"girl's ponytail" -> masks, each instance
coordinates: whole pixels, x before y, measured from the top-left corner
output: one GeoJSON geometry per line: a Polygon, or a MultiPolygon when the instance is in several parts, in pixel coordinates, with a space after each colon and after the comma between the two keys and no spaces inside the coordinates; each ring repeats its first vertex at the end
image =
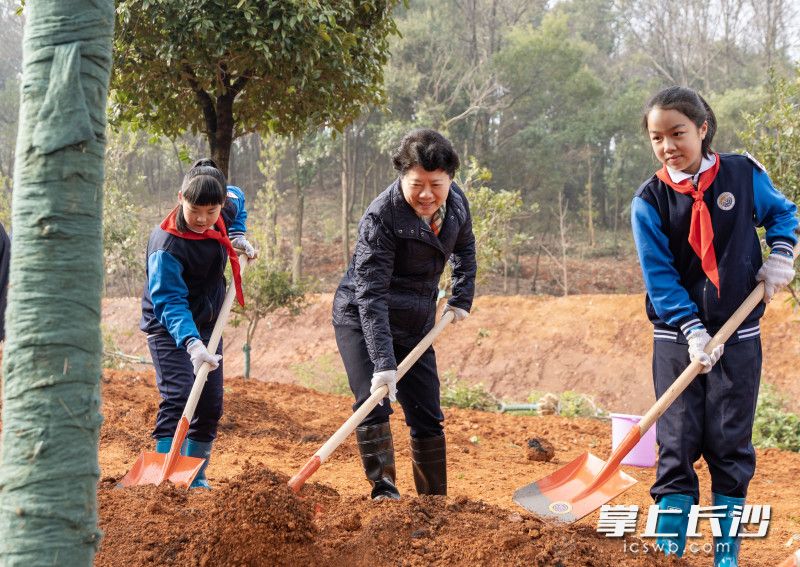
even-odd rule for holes
{"type": "Polygon", "coordinates": [[[705,137],[702,141],[701,148],[703,155],[708,156],[712,153],[711,146],[715,134],[717,129],[717,122],[715,114],[707,102],[699,93],[695,93],[702,103],[704,107],[706,114],[707,131],[705,137]]]}

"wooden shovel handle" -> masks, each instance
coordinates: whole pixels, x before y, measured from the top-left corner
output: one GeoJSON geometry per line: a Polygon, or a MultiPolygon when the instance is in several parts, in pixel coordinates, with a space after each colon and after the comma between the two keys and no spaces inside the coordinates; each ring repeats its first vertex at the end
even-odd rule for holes
{"type": "MultiPolygon", "coordinates": [[[[207,348],[209,353],[216,353],[222,334],[224,327],[226,326],[236,293],[235,282],[231,281],[229,285],[219,314],[214,326],[207,348]]],[[[195,411],[212,366],[207,362],[202,364],[196,376],[185,407],[183,412],[182,419],[185,418],[191,423],[195,411]]],[[[239,255],[240,274],[243,276],[248,260],[246,255],[239,255]]],[[[178,440],[177,435],[173,440],[173,446],[179,441],[182,443],[183,439],[178,440]]]]}
{"type": "MultiPolygon", "coordinates": [[[[289,486],[296,494],[306,481],[329,457],[335,450],[356,428],[378,403],[388,395],[388,386],[384,385],[377,389],[343,424],[320,448],[306,463],[301,470],[290,479],[289,486]]],[[[397,370],[397,379],[399,382],[407,372],[441,332],[453,319],[454,315],[453,311],[447,311],[431,330],[400,363],[397,370]]]]}

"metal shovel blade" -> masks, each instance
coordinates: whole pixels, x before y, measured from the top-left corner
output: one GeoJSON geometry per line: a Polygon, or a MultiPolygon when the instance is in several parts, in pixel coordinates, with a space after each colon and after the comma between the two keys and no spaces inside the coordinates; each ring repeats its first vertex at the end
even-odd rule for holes
{"type": "Polygon", "coordinates": [[[152,484],[158,485],[165,481],[171,481],[174,485],[188,487],[194,479],[205,461],[205,459],[178,455],[172,463],[168,471],[163,470],[169,453],[143,452],[139,457],[129,472],[119,481],[119,486],[124,487],[152,484]]]}
{"type": "Polygon", "coordinates": [[[553,518],[566,523],[575,522],[608,502],[638,482],[634,478],[618,469],[609,472],[607,480],[587,492],[603,469],[605,461],[587,452],[583,454],[562,468],[536,482],[518,489],[514,494],[513,500],[522,507],[540,516],[553,518]]]}

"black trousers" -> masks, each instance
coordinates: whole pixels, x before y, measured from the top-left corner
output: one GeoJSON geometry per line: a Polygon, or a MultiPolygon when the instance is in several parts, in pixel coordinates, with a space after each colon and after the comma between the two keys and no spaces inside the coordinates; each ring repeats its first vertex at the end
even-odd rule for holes
{"type": "MultiPolygon", "coordinates": [[[[444,419],[440,404],[440,386],[434,349],[429,347],[398,383],[397,399],[404,411],[406,424],[410,427],[410,437],[421,439],[439,436],[443,431],[442,423],[444,419]]],[[[354,411],[369,398],[371,382],[374,367],[369,357],[365,340],[361,328],[334,326],[337,345],[347,373],[350,387],[356,399],[352,407],[354,411]]],[[[382,405],[376,406],[363,421],[361,425],[373,425],[388,422],[390,416],[393,412],[387,398],[382,405]]],[[[413,349],[394,343],[394,353],[398,363],[413,349]]]]}
{"type": "MultiPolygon", "coordinates": [[[[156,372],[156,380],[161,399],[152,438],[172,437],[176,431],[178,422],[185,408],[194,380],[194,372],[190,357],[186,349],[177,347],[173,338],[167,334],[148,335],[148,344],[156,372]]],[[[196,441],[203,442],[213,441],[216,436],[218,423],[223,413],[223,363],[221,360],[219,367],[209,373],[208,377],[189,428],[188,437],[196,441]]],[[[211,333],[211,328],[206,332],[200,331],[204,342],[207,346],[211,333]]],[[[222,354],[222,339],[217,350],[217,354],[222,354]]]]}
{"type": "MultiPolygon", "coordinates": [[[[755,470],[755,452],[751,442],[753,424],[760,380],[762,354],[760,337],[725,345],[724,354],[708,374],[699,374],[657,421],[657,438],[659,446],[659,458],[656,481],[650,493],[656,501],[660,496],[677,493],[691,495],[697,502],[699,497],[698,478],[692,465],[702,456],[707,462],[712,480],[712,492],[726,496],[744,498],[755,470]]],[[[653,369],[656,396],[660,397],[690,363],[686,344],[656,340],[654,344],[653,369]]]]}

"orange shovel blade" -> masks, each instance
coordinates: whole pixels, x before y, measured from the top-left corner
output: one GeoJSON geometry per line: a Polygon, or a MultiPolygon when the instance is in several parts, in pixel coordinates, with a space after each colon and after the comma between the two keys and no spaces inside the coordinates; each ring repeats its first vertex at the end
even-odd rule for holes
{"type": "Polygon", "coordinates": [[[144,452],[139,457],[131,469],[119,483],[119,486],[124,487],[139,485],[153,484],[158,485],[167,480],[178,486],[188,487],[194,479],[206,459],[178,455],[168,471],[163,471],[168,453],[144,452]]]}
{"type": "Polygon", "coordinates": [[[575,522],[608,502],[629,488],[638,481],[618,469],[608,476],[607,480],[587,493],[583,494],[600,473],[606,462],[590,453],[584,453],[564,467],[532,484],[520,488],[514,494],[513,500],[526,509],[540,516],[549,517],[568,523],[575,522]]]}

